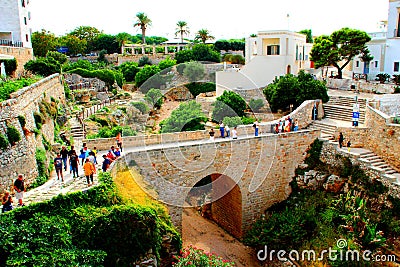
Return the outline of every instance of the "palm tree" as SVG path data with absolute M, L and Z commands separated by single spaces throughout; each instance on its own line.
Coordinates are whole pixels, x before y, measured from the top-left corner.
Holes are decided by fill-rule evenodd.
M 195 39 L 197 40 L 201 40 L 203 43 L 204 45 L 207 40 L 211 40 L 215 39 L 215 37 L 210 35 L 210 32 L 206 29 L 202 29 L 198 31 L 196 36 Z
M 176 25 L 177 25 L 177 28 L 175 34 L 176 37 L 179 33 L 181 37 L 181 43 L 183 43 L 183 37 L 184 35 L 188 35 L 190 33 L 189 29 L 187 25 L 187 22 L 183 21 L 178 21 Z
M 136 22 L 134 25 L 134 27 L 140 27 L 142 32 L 142 43 L 145 44 L 146 44 L 145 36 L 145 32 L 148 26 L 151 26 L 152 21 L 151 20 L 145 13 L 141 12 L 140 12 L 136 14 L 137 21 Z
M 125 32 L 121 32 L 123 33 L 118 33 L 116 36 L 116 41 L 118 42 L 121 47 L 121 54 L 124 54 L 123 48 L 125 44 L 126 44 L 130 37 L 130 34 L 129 34 Z

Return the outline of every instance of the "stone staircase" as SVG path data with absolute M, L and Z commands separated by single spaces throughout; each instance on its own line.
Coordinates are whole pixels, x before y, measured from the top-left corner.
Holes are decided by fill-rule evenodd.
M 400 174 L 383 160 L 381 157 L 370 151 L 369 152 L 365 152 L 361 153 L 358 159 L 360 161 L 367 164 L 370 164 L 370 168 L 380 173 L 386 178 L 391 181 L 399 185 L 400 185 Z
M 336 140 L 335 136 L 336 126 L 320 121 L 313 121 L 313 123 L 307 128 L 309 129 L 316 130 L 320 130 L 321 134 L 320 139 L 327 140 L 332 140 L 332 141 Z
M 331 96 L 329 102 L 323 105 L 324 108 L 325 118 L 336 120 L 352 122 L 352 118 L 353 106 L 356 102 L 353 97 Z M 359 124 L 364 124 L 365 120 L 366 99 L 359 98 L 358 103 L 360 106 L 360 113 Z
M 85 132 L 82 126 L 78 120 L 77 118 L 72 118 L 68 121 L 70 121 L 71 128 L 70 132 L 74 140 L 79 139 L 84 139 L 85 137 Z

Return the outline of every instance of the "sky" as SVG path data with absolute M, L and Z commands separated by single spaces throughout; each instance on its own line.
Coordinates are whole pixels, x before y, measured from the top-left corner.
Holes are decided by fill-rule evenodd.
M 38 31 L 44 28 L 58 36 L 65 35 L 80 26 L 93 26 L 105 33 L 114 35 L 121 32 L 126 32 L 134 35 L 141 33 L 139 28 L 134 28 L 135 16 L 138 12 L 144 12 L 152 21 L 152 25 L 146 32 L 146 36 L 162 36 L 172 39 L 176 30 L 176 22 L 181 21 L 186 21 L 189 27 L 190 33 L 189 38 L 193 38 L 196 32 L 201 29 L 207 29 L 217 39 L 243 38 L 259 31 L 274 30 L 284 30 L 299 31 L 305 29 L 311 29 L 314 36 L 331 33 L 344 27 L 354 28 L 368 32 L 379 32 L 379 21 L 387 20 L 389 0 L 337 0 L 333 1 L 315 0 L 282 0 L 278 1 L 264 0 L 241 1 L 213 0 L 174 0 L 116 0 L 112 1 L 102 0 L 69 0 L 65 1 L 49 0 L 30 0 L 32 31 Z

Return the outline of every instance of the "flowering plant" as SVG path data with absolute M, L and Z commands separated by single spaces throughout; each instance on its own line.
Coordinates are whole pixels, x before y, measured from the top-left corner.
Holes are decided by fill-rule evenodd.
M 205 252 L 204 250 L 196 248 L 192 246 L 189 246 L 181 251 L 181 256 L 176 257 L 177 262 L 173 263 L 173 267 L 191 266 L 194 267 L 231 267 L 235 266 L 235 263 L 224 260 L 220 257 L 214 254 Z

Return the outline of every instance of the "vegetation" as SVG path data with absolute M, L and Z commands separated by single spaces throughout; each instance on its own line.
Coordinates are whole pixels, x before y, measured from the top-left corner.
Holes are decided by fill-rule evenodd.
M 191 83 L 201 80 L 205 75 L 205 68 L 202 63 L 197 62 L 193 61 L 185 64 L 185 68 L 183 72 L 183 74 Z
M 15 92 L 38 81 L 40 77 L 35 77 L 31 78 L 21 78 L 13 80 L 10 80 L 3 82 L 0 83 L 0 102 L 10 99 L 10 95 Z
M 207 40 L 212 40 L 216 38 L 210 34 L 209 30 L 205 29 L 201 29 L 196 33 L 195 40 L 199 40 L 204 44 L 205 44 Z
M 231 91 L 224 91 L 222 95 L 218 97 L 214 107 L 212 116 L 213 120 L 218 122 L 222 120 L 226 117 L 233 117 L 237 116 L 241 117 L 244 116 L 244 109 L 245 111 L 247 105 L 246 104 L 245 100 L 239 95 Z
M 258 112 L 264 105 L 264 101 L 261 99 L 251 99 L 249 103 L 249 105 L 250 109 L 254 112 Z
M 192 246 L 189 246 L 182 251 L 181 256 L 176 257 L 177 262 L 173 264 L 173 267 L 193 266 L 200 267 L 212 267 L 216 266 L 221 267 L 231 267 L 235 266 L 235 263 L 224 260 L 222 258 L 211 253 L 206 253 L 203 249 L 198 249 Z
M 237 127 L 238 125 L 242 125 L 243 123 L 241 118 L 237 116 L 235 117 L 225 117 L 223 120 L 224 125 L 226 125 L 232 128 L 233 127 Z
M 3 61 L 6 71 L 6 75 L 10 76 L 11 75 L 14 73 L 17 68 L 17 61 L 14 57 L 14 59 L 0 59 L 0 65 Z
M 21 140 L 21 135 L 19 131 L 13 126 L 11 125 L 7 125 L 7 137 L 10 144 L 14 145 Z
M 135 81 L 135 77 L 136 75 L 139 71 L 138 63 L 134 62 L 123 62 L 118 68 L 122 73 L 125 80 L 125 81 L 130 82 L 131 82 Z
M 38 176 L 35 180 L 30 186 L 30 188 L 35 188 L 41 185 L 42 185 L 48 180 L 49 176 L 47 161 L 46 150 L 42 148 L 37 148 L 35 154 L 36 161 L 38 172 Z
M 0 133 L 0 148 L 1 150 L 5 150 L 9 145 L 9 143 L 8 139 L 4 134 Z
M 366 43 L 370 41 L 371 39 L 366 32 L 347 28 L 343 28 L 334 32 L 330 36 L 324 35 L 319 36 L 314 40 L 314 44 L 310 53 L 311 57 L 310 60 L 315 62 L 315 68 L 318 68 L 326 66 L 333 66 L 337 68 L 338 73 L 337 78 L 342 79 L 342 71 L 351 61 L 354 57 L 366 51 Z
M 298 32 L 305 35 L 306 35 L 306 42 L 309 43 L 313 43 L 313 39 L 312 30 L 310 29 L 305 29 Z
M 175 58 L 178 64 L 186 62 L 195 61 L 204 61 L 217 62 L 217 63 L 221 61 L 221 58 L 220 53 L 213 49 L 213 46 L 211 46 L 203 44 L 195 44 L 191 50 L 182 50 L 178 52 L 175 54 Z
M 123 83 L 123 75 L 121 72 L 109 69 L 88 70 L 80 68 L 79 68 L 68 71 L 71 73 L 74 73 L 86 78 L 97 78 L 105 82 L 105 83 L 108 88 L 112 88 L 112 86 L 116 81 L 118 85 L 118 86 L 122 87 Z
M 389 80 L 390 76 L 389 74 L 385 73 L 380 73 L 376 75 L 376 80 L 380 82 L 382 84 Z
M 145 256 L 150 249 L 156 256 L 158 261 L 164 252 L 162 245 L 163 236 L 168 235 L 171 239 L 171 246 L 177 250 L 181 247 L 180 237 L 173 228 L 171 223 L 161 208 L 156 209 L 152 207 L 125 203 L 118 194 L 112 178 L 109 173 L 99 173 L 100 184 L 86 191 L 60 195 L 47 202 L 33 204 L 7 213 L 0 217 L 2 226 L 0 230 L 0 266 L 126 266 L 133 265 L 138 258 Z M 140 242 L 132 242 L 132 240 L 140 240 Z
M 44 76 L 48 76 L 55 73 L 60 73 L 62 69 L 62 65 L 67 62 L 67 58 L 65 55 L 58 52 L 52 51 L 48 51 L 46 55 L 46 57 L 40 57 L 37 59 L 28 61 L 24 66 L 25 69 L 32 72 L 33 73 Z
M 147 114 L 149 112 L 149 108 L 148 105 L 147 105 L 143 102 L 132 102 L 131 105 L 138 109 L 142 114 Z
M 161 61 L 160 61 L 158 65 L 161 71 L 165 69 L 167 69 L 172 67 L 177 64 L 175 59 L 172 59 L 168 56 L 167 58 Z
M 243 64 L 241 65 L 245 64 L 245 59 L 244 57 L 240 55 L 226 54 L 225 54 L 223 58 L 223 61 L 229 62 L 233 64 Z
M 145 99 L 150 105 L 153 110 L 162 106 L 164 98 L 162 92 L 158 89 L 151 88 L 147 93 L 146 92 Z
M 52 33 L 43 29 L 39 32 L 33 32 L 32 35 L 31 39 L 32 43 L 32 47 L 35 55 L 38 57 L 45 57 L 48 51 L 55 51 L 57 44 L 57 37 Z
M 140 12 L 136 14 L 137 21 L 135 22 L 134 27 L 138 27 L 141 29 L 142 35 L 142 44 L 146 44 L 146 40 L 145 36 L 146 30 L 152 23 L 151 19 L 144 13 L 142 12 Z
M 238 40 L 232 39 L 234 40 L 220 40 L 216 41 L 214 45 L 216 49 L 216 50 L 221 51 L 221 50 L 228 51 L 244 51 L 245 49 L 245 41 L 243 40 Z
M 256 247 L 283 247 L 287 251 L 293 249 L 299 251 L 312 249 L 318 253 L 328 247 L 335 247 L 338 238 L 345 239 L 349 247 L 341 248 L 346 250 L 351 249 L 362 251 L 367 249 L 377 254 L 381 246 L 385 246 L 387 238 L 397 238 L 400 234 L 400 216 L 396 212 L 396 205 L 400 204 L 400 200 L 394 198 L 386 194 L 388 190 L 382 183 L 367 176 L 358 165 L 353 165 L 349 159 L 338 155 L 336 165 L 328 165 L 320 161 L 322 145 L 321 141 L 316 140 L 308 152 L 306 162 L 309 169 L 313 169 L 323 173 L 330 173 L 350 178 L 345 179 L 348 191 L 344 194 L 342 191 L 338 193 L 326 192 L 320 184 L 317 190 L 300 189 L 295 179 L 292 183 L 292 195 L 285 201 L 274 205 L 266 211 L 264 216 L 255 223 L 244 239 L 246 244 Z M 342 262 L 328 262 L 333 266 L 344 266 Z
M 185 131 L 204 130 L 204 124 L 207 120 L 206 116 L 203 114 L 202 110 L 201 105 L 194 101 L 185 102 L 180 104 L 178 108 L 172 112 L 170 117 L 160 123 L 162 133 L 177 132 Z
M 202 93 L 211 92 L 217 91 L 216 90 L 216 85 L 215 83 L 207 82 L 206 83 L 200 82 L 191 82 L 193 83 L 186 84 L 185 87 L 189 90 L 191 94 L 195 97 Z
M 136 86 L 140 87 L 141 86 L 150 78 L 160 72 L 160 68 L 156 65 L 146 65 L 136 74 L 135 79 Z M 144 93 L 146 93 L 145 91 Z
M 187 22 L 183 21 L 178 21 L 176 25 L 177 27 L 175 34 L 175 36 L 180 35 L 181 39 L 181 43 L 183 43 L 184 37 L 185 35 L 189 35 L 190 33 L 189 28 L 187 24 Z
M 138 66 L 141 67 L 148 65 L 153 65 L 153 64 L 149 57 L 148 56 L 144 56 L 140 58 L 138 62 Z
M 305 100 L 320 99 L 324 102 L 328 102 L 329 98 L 327 94 L 326 84 L 321 81 L 314 79 L 312 75 L 308 74 L 301 70 L 297 76 L 290 74 L 277 78 L 263 90 L 264 93 L 272 111 L 275 112 L 279 109 L 283 110 L 287 110 L 291 103 L 295 109 L 302 104 Z

